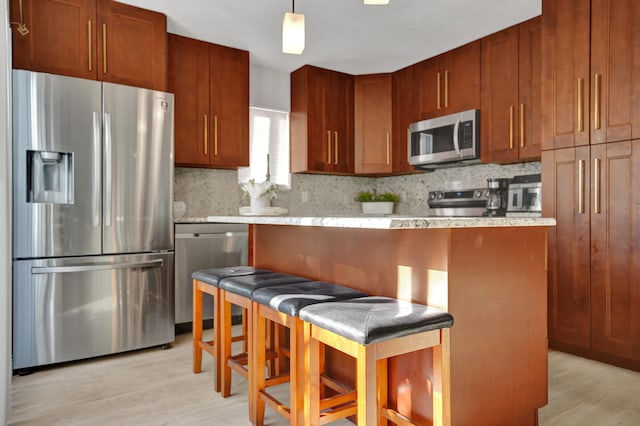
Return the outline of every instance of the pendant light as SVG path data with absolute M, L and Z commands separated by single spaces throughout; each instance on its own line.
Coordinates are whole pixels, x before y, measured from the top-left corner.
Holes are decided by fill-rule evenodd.
M 387 5 L 389 4 L 389 0 L 364 0 L 364 4 L 367 5 Z
M 283 19 L 282 38 L 282 50 L 284 53 L 295 54 L 300 54 L 303 52 L 305 45 L 305 20 L 304 15 L 295 13 L 295 0 L 292 0 L 292 13 L 286 12 Z

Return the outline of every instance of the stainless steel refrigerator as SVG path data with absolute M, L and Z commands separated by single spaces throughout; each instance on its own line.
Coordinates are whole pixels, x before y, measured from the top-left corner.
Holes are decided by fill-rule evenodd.
M 173 94 L 120 85 L 20 70 L 13 70 L 13 369 L 21 369 L 103 355 L 174 342 L 174 248 L 172 211 L 173 183 Z

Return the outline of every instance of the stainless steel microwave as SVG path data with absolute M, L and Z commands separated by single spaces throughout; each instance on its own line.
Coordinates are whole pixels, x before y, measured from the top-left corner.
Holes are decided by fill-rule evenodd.
M 469 110 L 461 112 L 425 120 L 410 124 L 408 131 L 408 160 L 410 165 L 421 168 L 429 168 L 444 164 L 451 165 L 457 162 L 478 162 L 480 158 L 480 142 L 479 138 L 480 124 L 480 110 Z

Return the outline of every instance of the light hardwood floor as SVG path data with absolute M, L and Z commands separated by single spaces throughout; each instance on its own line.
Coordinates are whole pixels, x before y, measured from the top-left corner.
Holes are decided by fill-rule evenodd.
M 177 335 L 173 349 L 163 350 L 155 348 L 48 368 L 27 376 L 14 376 L 12 383 L 12 412 L 8 425 L 63 425 L 67 426 L 104 425 L 223 425 L 228 426 L 247 425 L 246 382 L 239 376 L 234 376 L 231 398 L 223 399 L 213 391 L 212 358 L 203 356 L 203 372 L 196 375 L 192 373 L 191 358 L 191 334 Z M 549 404 L 540 411 L 540 425 L 578 425 L 583 426 L 640 425 L 640 373 L 625 370 L 559 352 L 551 351 L 549 355 Z M 267 408 L 266 425 L 285 425 L 285 421 Z

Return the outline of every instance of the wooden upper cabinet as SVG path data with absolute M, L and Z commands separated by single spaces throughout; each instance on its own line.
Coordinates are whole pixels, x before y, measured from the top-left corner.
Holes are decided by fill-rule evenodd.
M 476 41 L 417 64 L 419 74 L 421 119 L 430 118 L 471 109 L 480 109 L 480 41 Z
M 374 74 L 372 75 L 359 75 L 355 77 L 355 98 L 354 102 L 355 120 L 354 134 L 355 138 L 355 174 L 382 173 L 392 173 L 392 85 L 391 74 Z
M 90 79 L 97 79 L 96 30 L 97 24 L 96 0 L 90 0 L 15 0 L 11 0 L 10 5 L 11 22 L 20 22 L 21 16 L 28 31 L 25 35 L 18 33 L 16 25 L 11 25 L 13 45 L 13 67 L 17 68 Z M 22 11 L 19 10 L 22 2 Z
M 164 91 L 167 90 L 167 60 L 168 50 L 167 46 L 166 15 L 109 0 L 99 0 L 97 49 L 98 79 L 115 83 Z
M 162 14 L 107 0 L 22 0 L 22 16 L 29 33 L 23 36 L 17 30 L 16 25 L 12 25 L 13 49 L 13 67 L 68 76 L 100 80 L 160 90 L 167 90 L 167 50 L 166 17 Z M 20 22 L 20 0 L 11 0 L 11 22 Z
M 392 147 L 392 161 L 394 173 L 406 173 L 415 171 L 413 167 L 408 162 L 408 127 L 412 123 L 420 120 L 420 111 L 416 107 L 419 97 L 418 86 L 415 81 L 415 66 L 409 66 L 393 73 L 392 80 L 392 92 L 393 96 L 392 103 L 392 126 L 393 130 Z
M 590 189 L 591 175 L 589 146 L 546 151 L 542 151 L 542 196 L 543 216 L 556 218 L 557 226 L 548 228 L 548 333 L 550 344 L 555 348 L 559 344 L 584 349 L 590 348 L 591 313 L 590 266 Z
M 169 34 L 169 90 L 174 93 L 175 104 L 174 129 L 174 160 L 177 165 L 208 166 L 210 161 L 211 144 L 209 138 L 209 45 L 201 41 Z
M 354 146 L 353 131 L 354 109 L 353 100 L 354 78 L 350 75 L 307 65 L 291 73 L 291 110 L 290 119 L 291 173 L 308 172 L 346 174 L 354 172 L 353 155 Z
M 640 56 L 640 3 L 632 0 L 591 0 L 543 0 L 543 9 L 543 101 L 545 105 L 543 125 L 543 149 L 550 149 L 608 142 L 640 137 L 640 88 L 635 83 L 640 77 L 640 68 L 638 64 Z
M 541 51 L 541 33 L 540 18 L 534 19 L 491 35 L 481 40 L 482 55 L 481 116 L 481 153 L 482 161 L 504 163 L 540 159 L 541 95 L 541 71 L 540 67 Z
M 212 166 L 236 168 L 243 166 L 249 166 L 249 52 L 242 50 L 211 44 L 210 49 L 210 113 L 209 126 L 213 145 L 210 158 Z
M 640 2 L 633 0 L 591 0 L 591 84 L 590 97 L 592 121 L 591 126 L 591 144 L 640 138 L 640 85 L 636 82 L 640 81 Z
M 235 168 L 249 165 L 249 63 L 248 52 L 169 34 L 169 88 L 175 95 L 176 110 L 175 119 L 175 164 L 181 166 L 228 168 Z

